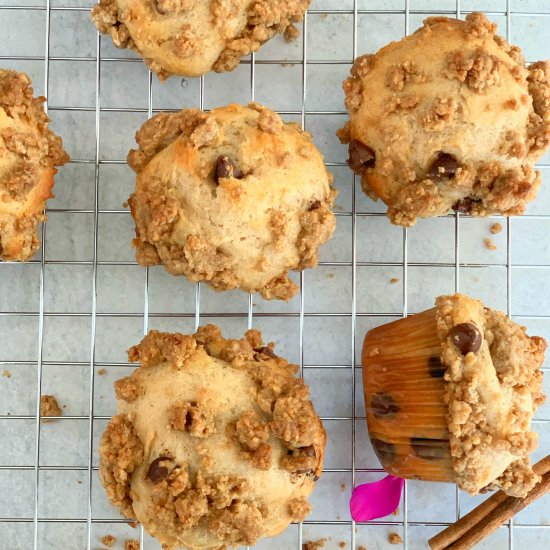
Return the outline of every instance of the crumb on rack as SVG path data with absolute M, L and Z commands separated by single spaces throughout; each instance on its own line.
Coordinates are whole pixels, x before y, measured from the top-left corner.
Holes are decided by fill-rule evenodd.
M 403 539 L 401 537 L 398 533 L 393 532 L 388 535 L 388 541 L 393 545 L 401 544 L 403 543 Z
M 11 372 L 9 370 L 5 369 L 4 368 L 2 375 L 3 373 L 3 377 L 7 378 L 11 378 Z
M 138 523 L 134 521 L 135 522 L 127 522 L 128 525 L 133 528 L 137 528 Z
M 346 483 L 341 483 L 341 486 L 340 484 L 342 492 L 345 492 L 346 488 Z
M 51 395 L 42 395 L 40 399 L 40 415 L 43 417 L 61 416 L 62 410 L 59 405 L 55 397 Z M 52 421 L 43 418 L 42 422 L 46 423 Z
M 334 278 L 334 274 L 333 272 L 329 272 L 328 274 L 328 278 L 332 279 Z
M 502 230 L 503 229 L 501 224 L 497 222 L 491 226 L 490 231 L 493 234 L 497 234 L 501 232 Z
M 359 546 L 358 546 L 357 550 L 367 550 L 367 548 L 365 546 L 361 545 Z
M 323 547 L 325 546 L 326 539 L 325 538 L 314 541 L 309 541 L 305 543 L 302 544 L 302 550 L 318 550 Z
M 108 371 L 104 368 L 100 368 L 97 372 L 98 375 L 102 376 L 106 374 L 107 372 Z
M 345 548 L 346 546 L 346 542 L 342 541 L 340 542 L 339 542 L 338 546 L 341 548 Z
M 484 241 L 485 247 L 490 250 L 497 250 L 497 247 L 490 238 L 485 238 Z
M 393 516 L 398 516 L 400 513 L 400 509 L 399 507 L 390 514 Z
M 139 540 L 135 539 L 131 539 L 133 540 L 126 540 L 125 543 L 124 550 L 140 550 L 140 545 Z
M 113 536 L 109 534 L 102 537 L 100 540 L 103 545 L 108 547 L 112 547 L 115 543 L 117 539 Z
M 395 284 L 399 282 L 399 279 L 395 277 L 394 277 L 390 279 L 390 283 L 393 284 Z

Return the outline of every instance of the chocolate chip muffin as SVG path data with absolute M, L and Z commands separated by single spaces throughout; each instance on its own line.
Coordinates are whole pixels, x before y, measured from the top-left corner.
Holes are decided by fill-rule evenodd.
M 122 48 L 130 48 L 138 53 L 162 81 L 172 74 L 192 77 L 203 75 L 211 70 L 221 72 L 233 70 L 239 63 L 241 58 L 259 49 L 261 45 L 277 34 L 282 33 L 288 41 L 294 38 L 299 34 L 293 23 L 301 22 L 311 0 L 99 0 L 99 4 L 92 9 L 92 20 L 101 33 L 110 35 L 115 46 Z
M 340 139 L 349 146 L 349 165 L 361 179 L 363 189 L 371 198 L 384 200 L 388 207 L 388 216 L 394 224 L 412 226 L 417 218 L 444 215 L 450 210 L 477 216 L 494 214 L 513 215 L 522 214 L 528 202 L 534 199 L 540 183 L 540 173 L 534 169 L 534 163 L 550 145 L 550 65 L 548 61 L 534 63 L 527 67 L 520 50 L 495 34 L 496 26 L 479 13 L 472 13 L 463 21 L 440 17 L 428 18 L 414 34 L 383 48 L 373 55 L 364 55 L 356 60 L 344 85 L 350 120 L 339 133 Z
M 136 191 L 128 200 L 136 225 L 136 259 L 141 266 L 163 264 L 172 275 L 184 275 L 192 281 L 205 281 L 218 291 L 239 288 L 248 292 L 258 292 L 266 299 L 290 299 L 298 289 L 289 277 L 287 272 L 316 266 L 319 246 L 330 238 L 335 228 L 335 218 L 331 210 L 335 195 L 331 187 L 332 178 L 325 167 L 322 156 L 311 141 L 311 136 L 294 124 L 285 124 L 275 112 L 257 104 L 246 107 L 234 104 L 205 113 L 193 108 L 176 113 L 161 113 L 146 122 L 135 136 L 140 148 L 129 153 L 128 162 L 137 174 Z
M 259 538 L 273 536 L 283 531 L 291 521 L 301 521 L 312 511 L 307 499 L 322 471 L 326 434 L 308 396 L 308 387 L 295 376 L 298 367 L 275 355 L 272 343 L 265 347 L 258 331 L 250 329 L 242 340 L 225 340 L 215 325 L 207 325 L 191 336 L 151 331 L 140 344 L 129 350 L 129 361 L 142 363 L 139 369 L 115 383 L 119 412 L 108 425 L 101 439 L 99 473 L 110 501 L 128 518 L 137 518 L 151 535 L 157 538 L 166 550 L 183 547 L 189 550 L 203 550 L 255 544 Z
M 56 167 L 68 162 L 69 158 L 63 149 L 61 139 L 48 129 L 49 120 L 43 108 L 44 97 L 34 97 L 30 78 L 25 74 L 10 70 L 0 70 L 0 259 L 7 261 L 25 261 L 30 259 L 39 248 L 40 242 L 37 234 L 38 224 L 46 219 L 43 213 L 47 199 L 51 198 Z
M 459 294 L 437 298 L 436 307 L 422 313 L 375 328 L 366 335 L 362 354 L 367 421 L 372 445 L 384 468 L 391 474 L 404 478 L 452 482 L 471 494 L 499 488 L 511 496 L 524 497 L 540 479 L 531 469 L 529 454 L 537 447 L 538 435 L 531 431 L 531 418 L 545 398 L 542 394 L 542 366 L 547 345 L 542 337 L 529 337 L 524 329 L 501 312 L 485 308 L 481 302 Z

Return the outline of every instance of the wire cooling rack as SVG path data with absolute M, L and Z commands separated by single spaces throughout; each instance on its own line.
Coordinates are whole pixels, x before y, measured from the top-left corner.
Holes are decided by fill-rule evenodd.
M 48 224 L 42 228 L 42 251 L 29 264 L 0 264 L 0 409 L 0 550 L 88 550 L 100 547 L 99 537 L 113 533 L 122 541 L 137 538 L 146 550 L 161 548 L 142 529 L 133 529 L 108 505 L 97 476 L 97 446 L 104 427 L 115 407 L 111 382 L 130 371 L 124 351 L 151 328 L 187 332 L 202 323 L 215 322 L 234 337 L 254 324 L 291 360 L 299 364 L 329 435 L 325 471 L 312 497 L 314 511 L 304 524 L 293 525 L 281 536 L 259 542 L 258 549 L 300 549 L 306 541 L 327 538 L 325 548 L 388 548 L 388 533 L 399 532 L 405 549 L 425 548 L 427 539 L 480 501 L 458 493 L 452 485 L 408 482 L 398 514 L 361 525 L 350 520 L 347 505 L 353 485 L 381 477 L 381 470 L 369 444 L 365 425 L 360 363 L 361 339 L 368 328 L 432 306 L 435 295 L 461 290 L 481 298 L 528 326 L 532 333 L 550 337 L 550 190 L 550 159 L 546 156 L 540 166 L 546 184 L 524 218 L 500 219 L 505 231 L 493 237 L 497 251 L 482 248 L 493 220 L 477 220 L 458 215 L 422 221 L 409 231 L 394 227 L 385 219 L 383 206 L 368 201 L 345 164 L 346 152 L 333 135 L 346 119 L 340 86 L 355 56 L 375 49 L 417 28 L 425 16 L 443 14 L 460 17 L 477 8 L 499 23 L 499 32 L 524 47 L 529 62 L 550 56 L 550 5 L 548 0 L 411 1 L 403 0 L 314 0 L 303 24 L 301 38 L 290 46 L 275 38 L 232 73 L 191 80 L 172 78 L 162 86 L 130 51 L 118 50 L 96 33 L 88 19 L 91 0 L 22 0 L 20 5 L 0 0 L 0 66 L 26 71 L 33 79 L 36 91 L 46 95 L 53 129 L 62 135 L 73 161 L 61 169 L 56 181 L 56 198 L 48 203 Z M 133 221 L 121 205 L 133 188 L 132 176 L 124 161 L 136 128 L 155 112 L 195 106 L 206 109 L 232 101 L 242 102 L 262 101 L 311 131 L 336 179 L 340 194 L 337 204 L 338 228 L 334 239 L 322 249 L 320 267 L 297 275 L 301 293 L 288 304 L 272 303 L 238 292 L 215 294 L 209 288 L 167 276 L 161 268 L 142 269 L 135 264 L 130 246 Z M 534 550 L 550 548 L 550 500 L 546 497 L 485 540 L 478 548 L 499 549 L 528 545 Z M 52 392 L 65 407 L 63 416 L 48 425 L 39 423 L 39 396 Z M 540 408 L 534 425 L 540 434 L 540 446 L 535 458 L 550 451 L 550 406 Z

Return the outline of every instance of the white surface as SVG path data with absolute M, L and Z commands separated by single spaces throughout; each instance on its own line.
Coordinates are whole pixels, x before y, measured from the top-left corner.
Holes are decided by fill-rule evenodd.
M 80 550 L 99 547 L 99 537 L 110 532 L 122 539 L 139 537 L 140 533 L 126 525 L 107 502 L 94 469 L 89 477 L 90 368 L 94 367 L 92 465 L 97 467 L 97 443 L 107 419 L 115 410 L 112 382 L 127 372 L 125 349 L 140 340 L 144 330 L 145 270 L 135 265 L 132 248 L 133 223 L 122 205 L 133 187 L 132 173 L 123 163 L 137 127 L 148 117 L 148 70 L 130 51 L 114 49 L 109 39 L 101 39 L 98 198 L 95 203 L 97 34 L 89 19 L 90 0 L 51 0 L 49 78 L 46 90 L 44 59 L 2 59 L 0 65 L 26 71 L 33 77 L 37 93 L 48 93 L 52 128 L 61 134 L 75 163 L 62 168 L 56 181 L 56 198 L 50 202 L 45 244 L 43 346 L 39 355 L 41 253 L 29 265 L 0 265 L 0 370 L 9 369 L 13 377 L 0 380 L 0 550 L 33 549 L 37 379 L 41 369 L 42 393 L 55 393 L 69 418 L 40 426 L 37 547 L 41 550 Z M 385 210 L 365 197 L 345 165 L 346 151 L 333 134 L 345 121 L 341 84 L 353 59 L 354 0 L 313 0 L 307 23 L 307 47 L 305 123 L 332 167 L 340 193 L 337 203 L 338 227 L 334 240 L 322 249 L 320 266 L 303 274 L 303 310 L 298 296 L 286 305 L 253 298 L 253 322 L 289 361 L 302 362 L 316 408 L 323 417 L 329 437 L 324 474 L 313 495 L 314 511 L 303 526 L 294 525 L 278 538 L 261 542 L 258 549 L 299 549 L 299 542 L 327 538 L 326 550 L 363 545 L 370 550 L 390 548 L 386 537 L 392 530 L 403 534 L 410 549 L 426 548 L 426 540 L 457 517 L 478 503 L 449 485 L 408 482 L 407 512 L 365 525 L 352 525 L 347 508 L 354 475 L 357 483 L 380 478 L 379 465 L 367 440 L 360 367 L 357 371 L 363 334 L 373 326 L 431 306 L 435 295 L 455 291 L 455 264 L 460 261 L 458 288 L 484 300 L 490 306 L 508 310 L 534 334 L 550 337 L 550 154 L 543 161 L 544 187 L 524 218 L 514 218 L 494 240 L 499 249 L 490 252 L 482 244 L 495 220 L 442 218 L 422 221 L 407 234 L 407 286 L 404 282 L 404 232 L 376 214 Z M 274 39 L 257 54 L 254 69 L 255 99 L 282 111 L 285 119 L 301 121 L 303 41 L 301 37 L 291 45 Z M 194 330 L 196 285 L 166 275 L 161 267 L 148 270 L 148 327 L 174 331 Z M 47 10 L 0 9 L 0 56 L 45 56 Z M 360 10 L 384 10 L 391 13 L 358 13 L 357 54 L 373 50 L 405 33 L 405 0 L 357 0 Z M 541 550 L 550 548 L 550 497 L 545 498 L 517 516 L 512 532 L 505 526 L 478 547 L 499 550 L 513 546 Z M 550 55 L 550 17 L 518 14 L 550 10 L 549 0 L 511 0 L 511 40 L 522 45 L 529 61 Z M 218 322 L 228 335 L 240 336 L 247 327 L 248 296 L 237 291 L 218 295 L 202 285 L 200 297 L 200 322 Z M 246 102 L 251 98 L 251 63 L 245 63 L 232 73 L 205 77 L 203 101 L 205 109 L 231 101 Z M 199 106 L 201 81 L 174 77 L 162 85 L 152 77 L 153 110 Z M 456 0 L 410 0 L 409 31 L 413 31 L 428 11 L 456 11 Z M 461 0 L 461 9 L 488 9 L 506 34 L 506 0 Z M 541 444 L 533 459 L 550 452 L 550 407 L 547 403 L 537 414 Z M 45 0 L 17 0 L 18 5 L 46 6 Z M 93 303 L 93 271 L 97 271 L 97 301 Z M 145 535 L 145 550 L 160 548 Z M 455 227 L 459 227 L 459 257 L 455 253 Z M 354 254 L 352 229 L 354 217 L 357 239 Z M 0 6 L 13 6 L 16 0 L 0 0 Z M 550 375 L 546 372 L 546 393 L 550 393 Z M 237 317 L 216 317 L 217 313 L 234 313 Z M 342 13 L 319 14 L 324 8 Z M 300 354 L 301 325 L 303 329 L 303 350 Z M 95 235 L 94 212 L 99 210 Z M 265 59 L 286 64 L 264 64 Z M 66 55 L 80 60 L 59 60 Z M 355 296 L 352 276 L 356 269 Z

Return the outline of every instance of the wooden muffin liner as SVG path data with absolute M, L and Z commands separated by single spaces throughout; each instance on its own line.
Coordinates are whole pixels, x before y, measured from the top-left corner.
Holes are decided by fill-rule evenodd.
M 363 379 L 367 420 L 370 438 L 374 449 L 385 470 L 389 473 L 403 478 L 453 482 L 455 478 L 450 450 L 447 423 L 447 407 L 444 402 L 445 385 L 443 377 L 445 370 L 440 361 L 441 347 L 436 328 L 436 307 L 422 313 L 378 327 L 368 332 L 365 338 L 362 353 Z

